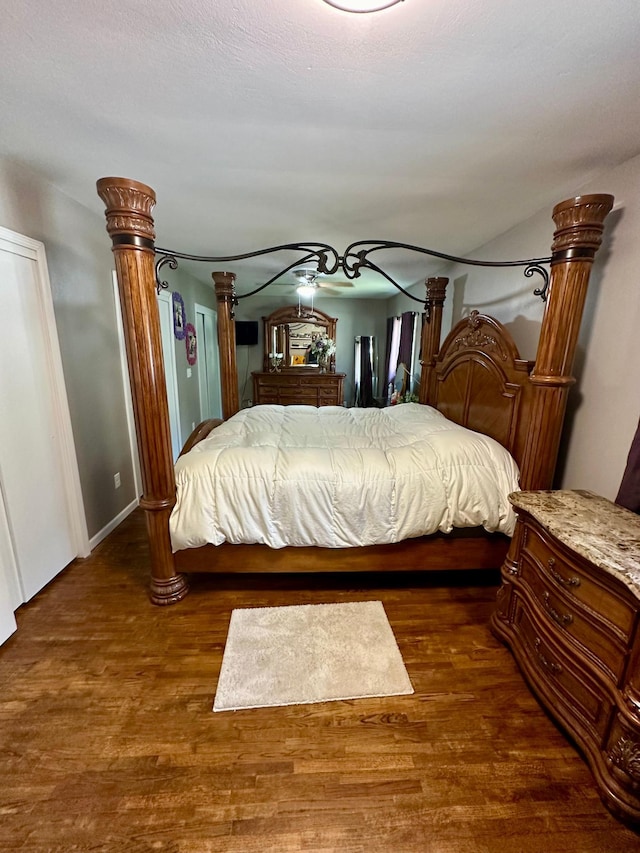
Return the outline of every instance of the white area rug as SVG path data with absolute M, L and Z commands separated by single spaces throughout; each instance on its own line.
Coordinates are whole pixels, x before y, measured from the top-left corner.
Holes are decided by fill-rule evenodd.
M 410 694 L 414 692 L 381 601 L 366 602 L 239 609 L 233 609 L 213 710 L 220 711 L 323 702 L 333 700 Z

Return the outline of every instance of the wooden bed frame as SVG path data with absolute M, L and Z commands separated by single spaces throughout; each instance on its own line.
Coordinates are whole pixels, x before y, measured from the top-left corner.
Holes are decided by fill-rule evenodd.
M 474 529 L 407 540 L 398 544 L 342 549 L 292 547 L 274 550 L 262 545 L 209 545 L 172 554 L 168 521 L 176 499 L 156 286 L 153 209 L 156 199 L 152 188 L 131 179 L 109 177 L 98 180 L 97 188 L 106 208 L 107 230 L 112 239 L 124 324 L 143 483 L 141 504 L 146 514 L 151 557 L 151 601 L 159 605 L 176 603 L 188 593 L 187 572 L 263 572 L 484 569 L 501 567 L 509 544 L 507 537 Z M 495 438 L 510 451 L 520 466 L 522 490 L 551 488 L 570 384 L 575 381 L 571 374 L 591 267 L 601 240 L 604 221 L 613 204 L 613 196 L 601 194 L 572 198 L 555 206 L 550 280 L 535 363 L 522 360 L 508 331 L 496 319 L 474 312 L 455 327 L 440 346 L 442 315 L 447 279 L 427 278 L 425 305 L 427 316 L 422 339 L 420 402 L 435 406 L 452 420 Z M 217 299 L 223 417 L 227 419 L 239 410 L 234 322 L 235 274 L 227 272 L 212 273 Z M 197 427 L 185 446 L 185 452 L 221 422 L 209 421 Z

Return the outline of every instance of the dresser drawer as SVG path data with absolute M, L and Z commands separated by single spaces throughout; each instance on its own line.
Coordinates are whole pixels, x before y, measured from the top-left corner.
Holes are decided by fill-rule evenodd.
M 626 643 L 631 636 L 634 624 L 635 611 L 631 604 L 598 581 L 578 559 L 569 555 L 564 555 L 559 545 L 551 542 L 541 530 L 528 526 L 522 554 L 528 555 L 539 565 L 545 577 L 553 587 L 560 589 L 569 597 L 574 598 L 596 614 L 602 616 L 614 631 L 618 632 L 622 641 Z
M 269 390 L 264 390 L 259 393 L 259 395 L 255 395 L 257 399 L 255 403 L 259 402 L 259 404 L 277 404 L 280 402 L 277 392 L 267 391 Z
M 610 626 L 583 606 L 573 597 L 566 595 L 552 584 L 536 562 L 532 561 L 527 555 L 523 555 L 520 566 L 520 574 L 523 581 L 528 586 L 537 605 L 537 610 L 549 627 L 555 631 L 565 632 L 579 645 L 586 656 L 592 659 L 610 676 L 618 683 L 623 673 L 626 656 L 626 646 L 617 642 Z
M 549 688 L 566 709 L 566 714 L 570 719 L 577 715 L 583 724 L 589 726 L 600 742 L 605 735 L 608 727 L 612 707 L 612 703 L 595 680 L 577 665 L 575 659 L 567 655 L 567 650 L 555 642 L 552 636 L 535 623 L 535 617 L 528 612 L 528 605 L 516 594 L 514 620 L 523 648 L 533 670 L 538 673 L 537 688 L 542 689 Z
M 299 382 L 300 386 L 304 386 L 314 390 L 324 386 L 329 387 L 333 387 L 333 382 L 329 376 L 325 374 L 322 374 L 317 376 L 313 375 L 307 375 L 300 377 Z

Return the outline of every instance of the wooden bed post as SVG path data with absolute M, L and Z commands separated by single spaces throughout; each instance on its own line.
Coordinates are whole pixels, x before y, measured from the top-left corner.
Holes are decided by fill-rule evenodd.
M 423 404 L 430 404 L 433 393 L 433 372 L 441 341 L 441 332 L 443 308 L 446 294 L 446 289 L 449 279 L 442 277 L 430 277 L 425 280 L 426 292 L 426 317 L 422 329 L 421 352 L 421 373 L 419 393 L 419 402 Z
M 235 281 L 236 277 L 234 273 L 218 271 L 212 273 L 218 306 L 217 317 L 217 324 L 221 378 L 222 410 L 223 418 L 227 419 L 239 411 L 239 399 L 237 369 L 235 323 L 233 319 L 233 313 L 235 297 Z
M 535 365 L 530 380 L 534 387 L 531 421 L 521 465 L 521 488 L 525 490 L 548 489 L 552 487 L 568 392 L 575 379 L 571 374 L 591 268 L 596 252 L 600 245 L 604 221 L 613 206 L 613 196 L 605 194 L 580 196 L 560 203 L 553 209 L 553 219 L 556 225 L 552 246 L 551 275 L 547 301 L 543 318 Z
M 175 502 L 175 485 L 166 388 L 164 376 L 161 335 L 156 289 L 154 254 L 154 223 L 151 214 L 156 201 L 154 191 L 144 184 L 126 178 L 106 177 L 97 181 L 97 190 L 106 207 L 107 230 L 112 239 L 122 312 L 143 483 L 143 494 L 140 505 L 145 510 L 151 557 L 151 601 L 161 605 L 177 602 L 186 595 L 188 588 L 186 577 L 176 572 L 169 534 L 169 517 Z

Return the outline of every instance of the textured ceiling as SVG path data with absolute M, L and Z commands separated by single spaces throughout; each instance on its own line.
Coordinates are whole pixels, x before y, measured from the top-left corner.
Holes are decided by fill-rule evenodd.
M 465 254 L 541 209 L 575 193 L 586 180 L 640 152 L 640 5 L 637 0 L 512 0 L 409 0 L 373 15 L 351 15 L 316 0 L 139 0 L 125 4 L 91 0 L 2 0 L 0 115 L 0 154 L 31 168 L 90 209 L 103 213 L 94 182 L 103 175 L 121 175 L 145 182 L 157 190 L 157 245 L 193 253 L 228 254 L 299 240 L 327 241 L 341 251 L 351 240 L 381 238 L 428 246 L 456 254 Z M 405 286 L 423 277 L 424 262 L 412 255 L 394 265 L 394 273 Z M 272 273 L 279 264 L 273 259 L 239 271 L 239 285 L 252 285 Z

